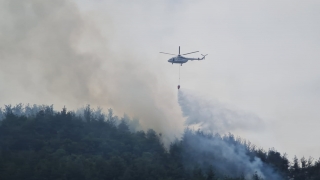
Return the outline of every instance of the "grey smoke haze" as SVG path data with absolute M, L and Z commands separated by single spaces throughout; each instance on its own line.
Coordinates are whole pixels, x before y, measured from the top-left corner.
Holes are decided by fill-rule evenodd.
M 105 109 L 111 107 L 118 113 L 127 113 L 132 117 L 136 117 L 141 120 L 143 128 L 153 128 L 170 138 L 179 134 L 167 127 L 176 127 L 179 122 L 168 121 L 168 116 L 175 115 L 165 110 L 174 104 L 174 94 L 166 93 L 164 88 L 159 91 L 158 86 L 165 87 L 150 71 L 147 65 L 143 63 L 126 49 L 115 48 L 108 40 L 113 38 L 112 24 L 108 18 L 102 19 L 108 30 L 103 32 L 98 28 L 94 18 L 79 9 L 78 5 L 72 1 L 64 0 L 47 1 L 29 0 L 24 1 L 16 0 L 0 0 L 0 94 L 1 104 L 31 103 L 40 104 L 53 104 L 60 109 L 64 104 L 68 108 L 75 109 L 86 104 L 94 106 L 99 106 Z M 167 98 L 160 98 L 164 93 Z M 113 53 L 121 50 L 121 54 Z M 162 125 L 167 124 L 165 129 Z
M 205 131 L 209 131 L 215 133 L 220 133 L 224 134 L 230 132 L 234 132 L 238 130 L 245 131 L 261 131 L 264 127 L 264 123 L 260 118 L 253 114 L 243 112 L 237 109 L 233 109 L 217 101 L 206 99 L 194 93 L 184 90 L 179 90 L 178 95 L 178 101 L 182 111 L 183 115 L 186 119 L 185 124 L 188 125 L 198 125 L 201 129 Z

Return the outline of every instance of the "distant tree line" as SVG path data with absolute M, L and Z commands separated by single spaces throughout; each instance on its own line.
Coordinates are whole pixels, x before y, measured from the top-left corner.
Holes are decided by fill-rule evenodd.
M 177 140 L 170 145 L 169 149 L 165 148 L 161 140 L 161 135 L 151 129 L 147 131 L 136 131 L 138 125 L 125 117 L 119 118 L 113 115 L 112 110 L 105 116 L 99 109 L 95 111 L 88 106 L 82 109 L 82 113 L 65 110 L 66 108 L 59 112 L 55 112 L 52 106 L 25 106 L 19 105 L 14 107 L 8 106 L 0 110 L 0 180 L 7 180 L 109 180 L 246 180 L 257 180 L 274 176 L 280 179 L 305 180 L 320 180 L 320 160 L 315 160 L 295 157 L 293 163 L 289 161 L 285 154 L 282 155 L 274 149 L 264 151 L 247 142 L 235 137 L 231 134 L 224 136 L 186 129 L 181 140 Z M 251 172 L 255 167 L 259 167 L 259 171 Z M 229 154 L 225 155 L 230 150 Z

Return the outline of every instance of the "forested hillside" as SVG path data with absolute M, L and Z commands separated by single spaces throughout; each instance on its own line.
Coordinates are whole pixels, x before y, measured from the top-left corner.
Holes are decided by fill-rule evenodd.
M 320 161 L 315 161 L 295 158 L 292 163 L 283 155 L 273 149 L 265 151 L 247 142 L 235 137 L 231 134 L 223 136 L 186 129 L 181 140 L 175 140 L 167 150 L 161 142 L 161 133 L 153 130 L 143 131 L 136 131 L 127 124 L 131 123 L 124 118 L 120 119 L 113 116 L 112 111 L 107 115 L 95 113 L 87 106 L 80 114 L 64 109 L 60 112 L 55 112 L 51 106 L 41 106 L 34 108 L 18 106 L 14 107 L 6 106 L 4 110 L 0 110 L 0 180 L 20 179 L 29 180 L 105 180 L 200 180 L 275 179 L 314 180 L 320 179 Z

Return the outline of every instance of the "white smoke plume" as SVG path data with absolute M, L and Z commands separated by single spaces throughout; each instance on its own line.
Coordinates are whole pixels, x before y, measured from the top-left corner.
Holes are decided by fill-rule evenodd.
M 264 179 L 281 180 L 281 176 L 276 172 L 268 165 L 262 162 L 260 158 L 256 157 L 251 150 L 252 148 L 250 144 L 240 139 L 236 139 L 232 134 L 226 135 L 222 137 L 218 134 L 214 135 L 210 134 L 206 134 L 201 131 L 194 132 L 187 128 L 183 137 L 183 146 L 185 165 L 191 167 L 196 164 L 200 166 L 201 168 L 205 168 L 211 165 L 215 169 L 219 176 L 223 176 L 238 177 L 243 176 L 247 179 L 251 179 L 252 175 L 256 173 L 260 177 Z
M 253 114 L 243 112 L 240 110 L 233 108 L 231 108 L 217 101 L 205 99 L 194 94 L 184 90 L 180 90 L 178 94 L 178 101 L 182 111 L 184 117 L 186 117 L 185 123 L 187 126 L 192 125 L 197 125 L 203 130 L 222 134 L 239 130 L 250 131 L 255 131 L 263 129 L 264 125 L 263 121 L 257 116 Z
M 265 179 L 281 180 L 281 178 L 278 174 L 274 172 L 272 168 L 262 162 L 260 158 L 249 154 L 250 150 L 250 143 L 244 141 L 240 139 L 235 139 L 232 134 L 221 136 L 219 134 L 225 134 L 229 132 L 240 131 L 255 131 L 263 129 L 263 121 L 258 117 L 252 114 L 242 112 L 242 111 L 230 108 L 216 101 L 211 101 L 197 96 L 190 92 L 181 89 L 178 93 L 178 99 L 182 112 L 186 119 L 185 124 L 189 126 L 195 125 L 199 127 L 200 131 L 194 132 L 189 129 L 186 130 L 183 139 L 186 160 L 186 164 L 193 162 L 202 165 L 210 165 L 222 175 L 228 175 L 236 177 L 243 175 L 248 179 L 250 179 L 254 173 Z M 204 132 L 211 132 L 208 134 L 204 134 Z

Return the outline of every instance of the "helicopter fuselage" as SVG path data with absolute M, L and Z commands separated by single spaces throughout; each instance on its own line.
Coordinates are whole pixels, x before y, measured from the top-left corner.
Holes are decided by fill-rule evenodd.
M 180 64 L 182 65 L 184 63 L 188 62 L 188 60 L 202 60 L 203 58 L 202 59 L 198 58 L 190 58 L 184 57 L 180 55 L 177 56 L 169 59 L 168 62 L 173 64 L 174 63 Z

